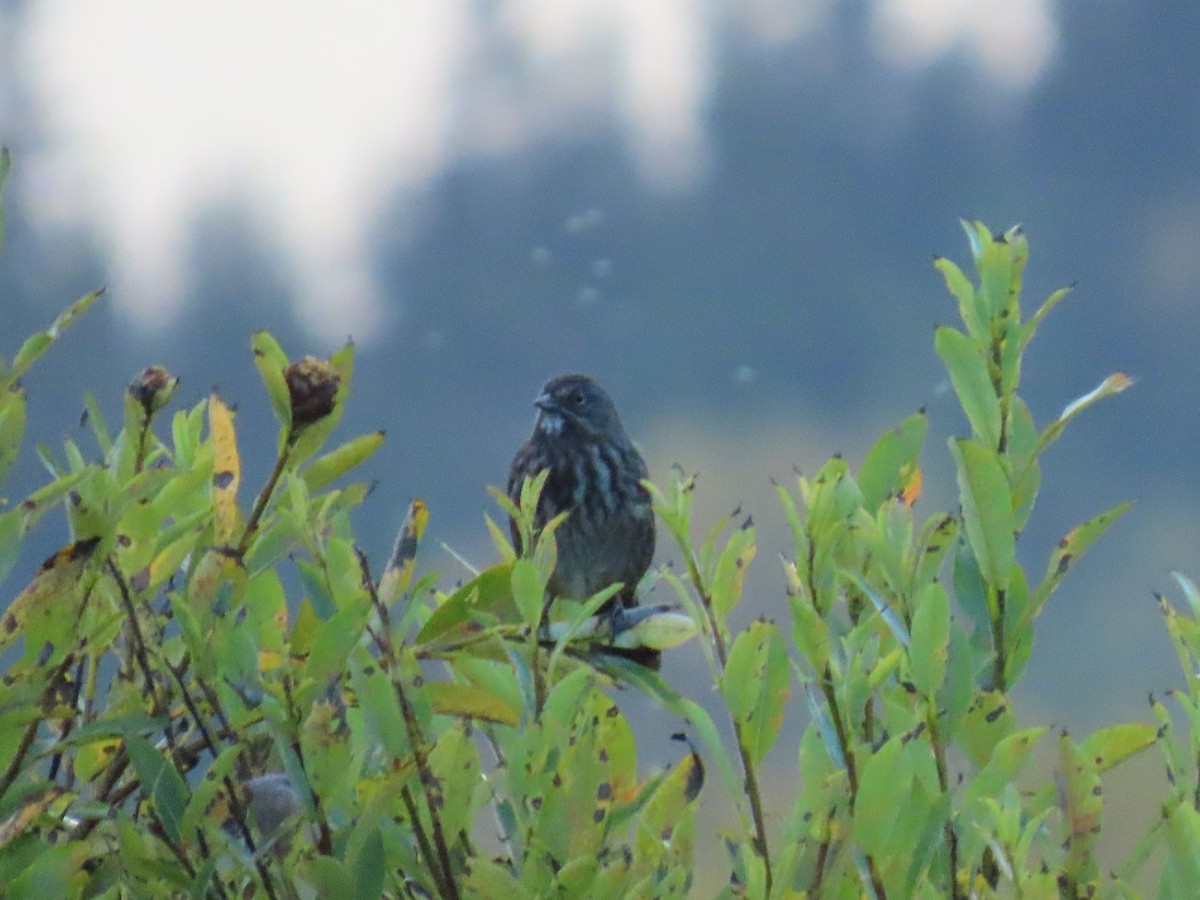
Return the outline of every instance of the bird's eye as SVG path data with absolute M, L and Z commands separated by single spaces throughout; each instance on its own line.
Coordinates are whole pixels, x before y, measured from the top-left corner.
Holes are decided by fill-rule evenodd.
M 569 397 L 569 402 L 575 406 L 579 406 L 583 404 L 585 399 L 583 392 L 577 389 L 571 393 Z

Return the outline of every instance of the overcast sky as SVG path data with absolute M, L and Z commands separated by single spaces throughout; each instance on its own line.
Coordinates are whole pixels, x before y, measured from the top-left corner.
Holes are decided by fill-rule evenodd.
M 45 226 L 84 223 L 108 257 L 113 301 L 149 329 L 173 320 L 181 304 L 190 219 L 204 203 L 238 201 L 275 248 L 302 321 L 315 334 L 369 338 L 403 309 L 403 298 L 381 298 L 365 242 L 384 201 L 419 194 L 444 168 L 465 157 L 515 155 L 532 144 L 616 129 L 650 191 L 688 192 L 705 180 L 710 150 L 706 106 L 720 70 L 714 46 L 721 40 L 751 41 L 766 53 L 786 44 L 821 67 L 829 54 L 829 29 L 846 7 L 831 0 L 751 0 L 723 5 L 697 0 L 518 0 L 501 4 L 461 0 L 361 0 L 347 4 L 218 0 L 198 2 L 39 0 L 9 17 L 5 42 L 13 49 L 4 87 L 26 100 L 45 139 L 22 164 L 17 184 Z M 872 0 L 868 25 L 877 54 L 902 73 L 919 71 L 953 54 L 971 61 L 994 87 L 1020 97 L 1054 61 L 1056 31 L 1046 0 L 1008 0 L 1002 8 L 975 0 Z

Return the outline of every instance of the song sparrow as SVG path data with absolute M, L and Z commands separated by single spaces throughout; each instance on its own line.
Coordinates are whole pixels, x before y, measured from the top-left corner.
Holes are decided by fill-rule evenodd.
M 562 375 L 547 382 L 535 402 L 538 412 L 532 434 L 512 461 L 507 487 L 508 496 L 518 503 L 523 480 L 545 469 L 550 469 L 535 516 L 538 528 L 563 511 L 570 513 L 555 533 L 558 547 L 557 565 L 547 587 L 552 596 L 583 599 L 616 582 L 624 583 L 619 595 L 603 607 L 617 617 L 622 609 L 636 605 L 635 588 L 651 562 L 655 543 L 655 528 L 649 495 L 640 482 L 648 473 L 641 455 L 627 437 L 614 404 L 602 387 L 587 375 Z M 520 550 L 520 537 L 515 523 L 510 522 L 514 542 Z

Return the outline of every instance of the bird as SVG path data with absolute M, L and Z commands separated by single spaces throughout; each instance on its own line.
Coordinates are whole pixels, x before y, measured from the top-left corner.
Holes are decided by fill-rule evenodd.
M 582 600 L 619 581 L 624 586 L 597 611 L 610 614 L 615 633 L 624 610 L 637 605 L 636 586 L 651 564 L 655 546 L 655 529 L 651 498 L 641 482 L 649 475 L 643 458 L 626 434 L 614 402 L 597 381 L 584 374 L 565 374 L 548 380 L 534 401 L 537 412 L 532 434 L 514 455 L 507 484 L 507 495 L 517 505 L 525 479 L 549 469 L 535 514 L 536 529 L 562 512 L 569 513 L 556 530 L 557 562 L 547 585 L 549 596 Z M 519 526 L 510 517 L 510 527 L 516 549 L 522 551 Z

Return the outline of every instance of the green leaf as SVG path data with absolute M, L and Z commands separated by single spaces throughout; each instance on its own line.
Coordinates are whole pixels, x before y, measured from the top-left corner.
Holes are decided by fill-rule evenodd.
M 443 800 L 441 812 L 443 830 L 449 834 L 470 833 L 477 810 L 492 792 L 488 787 L 488 779 L 484 778 L 472 726 L 469 722 L 456 722 L 441 732 L 429 755 L 428 764 L 438 782 Z
M 983 223 L 976 220 L 972 221 L 960 219 L 960 224 L 967 236 L 973 258 L 978 269 L 985 248 L 992 243 L 991 233 Z
M 1099 891 L 1099 869 L 1095 856 L 1096 843 L 1100 828 L 1103 803 L 1098 768 L 1064 731 L 1060 739 L 1060 767 L 1062 775 L 1060 799 L 1067 835 L 1064 845 L 1066 852 L 1063 867 L 1072 896 L 1089 896 Z
M 512 616 L 515 612 L 513 601 L 512 583 L 513 563 L 502 563 L 485 570 L 445 599 L 431 615 L 417 636 L 417 643 L 425 644 L 456 635 L 463 635 L 480 613 L 498 616 Z
M 1181 572 L 1176 571 L 1172 571 L 1171 574 L 1183 591 L 1191 609 L 1193 617 L 1200 617 L 1200 590 L 1191 579 Z
M 856 479 L 863 496 L 863 504 L 867 510 L 875 510 L 887 499 L 900 491 L 905 485 L 908 474 L 915 470 L 927 430 L 928 418 L 922 411 L 908 417 L 898 426 L 882 435 L 868 453 L 860 469 Z
M 1050 294 L 1032 317 L 1023 325 L 1020 337 L 1021 348 L 1024 349 L 1030 342 L 1035 335 L 1038 327 L 1047 314 L 1068 294 L 1073 290 L 1073 285 L 1056 290 Z
M 275 338 L 265 330 L 252 333 L 251 344 L 255 363 L 266 388 L 276 419 L 280 422 L 285 432 L 291 426 L 291 406 L 290 395 L 284 375 L 289 363 L 287 356 Z
M 718 620 L 722 622 L 741 597 L 746 570 L 755 557 L 757 550 L 754 527 L 747 523 L 731 534 L 717 562 L 710 586 L 713 606 Z
M 933 264 L 944 276 L 948 290 L 958 300 L 960 317 L 966 326 L 970 335 L 978 341 L 986 341 L 988 336 L 985 320 L 979 315 L 978 302 L 974 288 L 968 278 L 956 264 L 944 257 L 936 257 Z
M 35 900 L 39 898 L 78 896 L 78 888 L 81 883 L 79 875 L 85 862 L 91 854 L 91 845 L 84 841 L 74 841 L 60 845 L 44 847 L 29 866 L 20 875 L 4 884 L 4 896 L 10 900 Z
M 1200 814 L 1189 803 L 1181 802 L 1176 805 L 1167 818 L 1166 840 L 1167 858 L 1164 864 L 1159 889 L 1159 896 L 1165 898 L 1189 896 L 1200 882 L 1200 855 L 1195 848 L 1200 847 Z
M 961 623 L 953 618 L 951 622 L 948 655 L 947 672 L 939 698 L 946 724 L 946 735 L 956 737 L 962 726 L 973 696 L 979 671 L 990 659 L 990 654 L 981 653 L 972 643 Z
M 91 392 L 86 392 L 84 399 L 86 418 L 94 436 L 104 456 L 108 458 L 112 445 L 112 440 L 107 423 L 99 406 Z
M 981 305 L 986 311 L 989 321 L 998 320 L 1008 306 L 1009 294 L 1013 278 L 1013 249 L 1006 241 L 989 239 L 977 257 L 980 281 L 979 294 L 981 298 Z
M 68 327 L 80 316 L 104 293 L 104 288 L 83 296 L 61 313 L 47 329 L 28 338 L 18 352 L 9 369 L 0 380 L 0 389 L 7 389 L 21 377 L 37 359 L 41 357 L 60 335 Z
M 754 763 L 761 763 L 778 736 L 783 720 L 784 709 L 790 694 L 790 673 L 785 642 L 774 624 L 759 620 L 753 623 L 737 637 L 731 649 L 721 681 L 721 689 L 745 749 Z
M 181 825 L 191 794 L 178 770 L 144 738 L 136 734 L 126 734 L 124 740 L 127 753 L 141 783 L 143 791 L 152 799 L 168 836 L 177 843 L 181 838 Z
M 355 881 L 354 876 L 346 864 L 330 856 L 318 855 L 300 862 L 298 866 L 300 877 L 309 882 L 316 890 L 316 897 L 353 897 Z
M 904 746 L 902 738 L 898 736 L 890 739 L 868 758 L 859 778 L 859 789 L 856 799 L 853 818 L 853 832 L 856 843 L 869 855 L 884 853 L 888 848 L 892 835 L 901 817 L 909 814 L 906 802 L 911 794 L 912 772 L 902 751 Z
M 976 437 L 990 448 L 999 447 L 1001 432 L 1001 416 L 999 400 L 989 372 L 983 349 L 977 341 L 952 328 L 944 326 L 936 330 L 934 347 L 946 366 L 959 401 Z
M 189 835 L 194 833 L 218 795 L 224 788 L 224 776 L 235 777 L 235 766 L 239 756 L 245 749 L 239 745 L 234 744 L 224 748 L 205 773 L 188 802 L 180 821 L 180 833 Z
M 537 628 L 540 623 L 545 599 L 546 584 L 533 561 L 528 558 L 520 558 L 514 562 L 511 575 L 512 595 L 522 621 L 531 628 Z
M 728 789 L 739 795 L 742 785 L 728 752 L 712 719 L 703 707 L 679 694 L 657 673 L 635 663 L 626 663 L 621 670 L 623 680 L 658 702 L 668 711 L 690 723 L 699 735 L 710 760 L 716 762 L 716 767 Z
M 957 545 L 959 522 L 955 517 L 947 513 L 931 517 L 924 522 L 917 538 L 913 545 L 913 552 L 910 558 L 907 590 L 914 593 L 930 582 L 938 578 L 947 554 Z
M 26 404 L 24 391 L 18 388 L 8 388 L 0 391 L 0 485 L 4 482 L 17 459 L 21 442 L 26 428 Z
M 21 512 L 19 508 L 0 514 L 0 585 L 7 579 L 19 558 L 22 545 L 24 532 Z
M 307 675 L 323 683 L 343 670 L 351 650 L 363 638 L 371 608 L 369 603 L 365 602 L 347 606 L 316 625 L 306 671 Z
M 482 856 L 472 858 L 464 878 L 463 885 L 467 890 L 466 896 L 506 898 L 506 900 L 530 900 L 534 896 L 517 881 L 510 867 Z
M 940 583 L 932 582 L 921 592 L 913 619 L 909 652 L 910 672 L 917 689 L 927 695 L 934 695 L 940 687 L 945 675 L 948 656 L 950 620 L 949 601 L 945 590 Z
M 1068 571 L 1086 551 L 1094 541 L 1104 534 L 1113 523 L 1132 507 L 1132 502 L 1125 502 L 1097 515 L 1075 527 L 1064 536 L 1053 552 L 1046 571 L 1036 589 L 1022 624 L 1027 625 L 1039 615 L 1049 597 L 1062 581 Z
M 959 807 L 967 816 L 974 816 L 971 807 L 982 800 L 999 796 L 1006 786 L 1010 784 L 1028 762 L 1038 742 L 1048 729 L 1043 726 L 1013 733 L 996 744 L 987 763 L 971 781 L 963 792 Z
M 962 506 L 966 534 L 984 580 L 992 589 L 1003 590 L 1007 588 L 1015 554 L 1015 540 L 1012 501 L 1006 477 L 994 451 L 973 439 L 951 438 L 950 447 L 956 466 L 960 502 Z
M 1153 726 L 1143 723 L 1124 723 L 1103 728 L 1089 736 L 1080 744 L 1081 753 L 1092 761 L 1098 772 L 1103 772 L 1120 763 L 1154 744 L 1157 738 L 1157 729 Z
M 908 647 L 910 643 L 910 637 L 907 629 L 900 617 L 888 602 L 867 581 L 857 574 L 848 570 L 844 570 L 838 574 L 855 585 L 860 593 L 871 601 L 872 605 L 880 615 L 888 629 L 899 644 L 904 647 Z
M 1004 618 L 1006 663 L 1005 668 L 1005 683 L 1010 686 L 1016 684 L 1022 674 L 1032 652 L 1034 629 L 1028 625 L 1027 615 L 1030 603 L 1029 590 L 1024 571 L 1019 563 L 1014 563 L 1005 599 Z
M 302 476 L 310 491 L 317 491 L 331 483 L 345 473 L 361 464 L 375 453 L 383 443 L 385 432 L 377 431 L 354 438 L 311 462 L 304 468 Z
M 1039 439 L 1035 424 L 1024 400 L 1018 394 L 1011 397 L 1007 426 L 1007 448 L 1005 459 L 1010 468 L 1010 482 L 1012 489 L 1015 531 L 1023 529 L 1032 512 L 1040 486 L 1040 466 L 1037 458 Z
M 357 900 L 375 900 L 384 895 L 387 861 L 379 827 L 371 827 L 368 832 L 365 839 L 352 860 L 350 860 L 353 880 L 353 897 Z
M 44 354 L 54 341 L 53 337 L 48 332 L 37 332 L 26 339 L 12 361 L 11 373 L 23 373 L 40 357 Z
M 960 739 L 962 748 L 973 763 L 981 769 L 990 761 L 997 746 L 1016 731 L 1017 721 L 1007 697 L 999 691 L 990 690 L 979 692 L 968 709 Z
M 956 544 L 952 573 L 952 583 L 957 603 L 971 621 L 975 634 L 987 634 L 990 629 L 990 613 L 987 592 L 977 560 L 965 535 L 960 535 Z
M 789 604 L 793 618 L 793 641 L 800 652 L 808 661 L 814 673 L 823 673 L 829 662 L 831 653 L 830 634 L 828 626 L 812 605 L 805 598 L 798 596 L 789 596 Z

